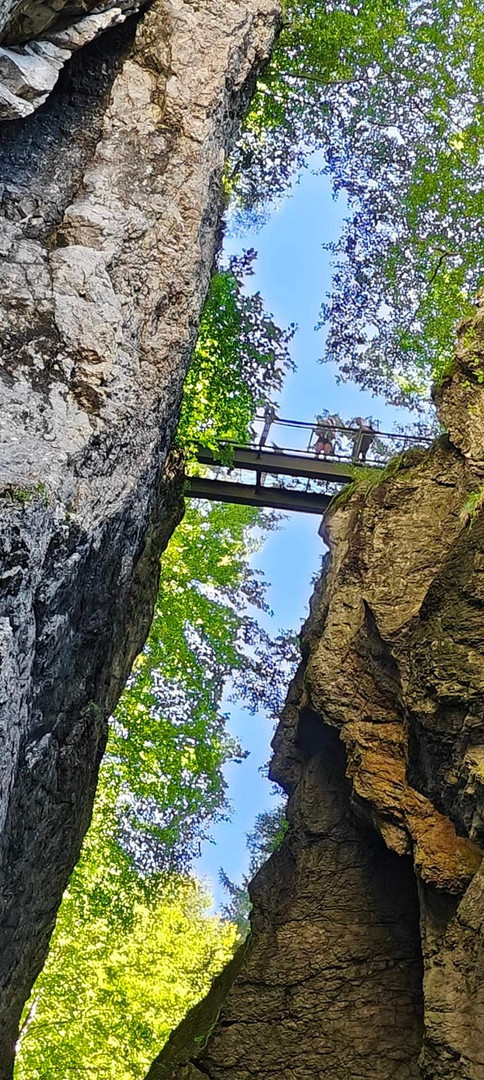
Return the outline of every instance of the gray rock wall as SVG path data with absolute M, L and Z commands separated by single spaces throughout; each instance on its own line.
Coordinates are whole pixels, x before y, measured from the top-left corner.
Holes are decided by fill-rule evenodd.
M 107 721 L 148 632 L 157 584 L 159 555 L 181 515 L 181 462 L 168 454 L 177 419 L 182 387 L 218 239 L 223 161 L 260 66 L 267 58 L 279 17 L 274 0 L 157 0 L 141 21 L 133 17 L 77 53 L 45 105 L 34 116 L 4 124 L 1 133 L 2 182 L 0 323 L 2 348 L 0 430 L 0 748 L 0 1078 L 9 1078 L 19 1013 L 44 958 L 57 907 L 88 823 Z M 42 5 L 19 4 L 16 21 L 33 12 L 40 17 Z
M 23 15 L 28 18 L 24 33 L 29 30 L 31 35 L 35 33 L 36 18 L 32 19 L 26 16 L 34 15 L 42 22 L 42 16 L 58 17 L 42 30 L 42 37 L 32 37 L 23 44 L 23 34 L 14 34 L 8 26 L 3 28 L 0 39 L 8 42 L 0 47 L 0 119 L 17 119 L 30 115 L 46 101 L 57 81 L 61 71 L 74 52 L 83 47 L 110 28 L 124 22 L 129 15 L 138 11 L 141 5 L 139 0 L 128 0 L 127 4 L 109 5 L 78 18 L 75 23 L 56 25 L 66 9 L 56 12 L 42 5 L 24 7 Z
M 302 637 L 303 660 L 276 733 L 271 775 L 289 794 L 289 830 L 283 843 L 252 883 L 252 934 L 245 949 L 202 1005 L 176 1031 L 150 1071 L 148 1080 L 280 1079 L 383 1080 L 484 1080 L 484 543 L 484 300 L 461 328 L 454 372 L 438 391 L 438 405 L 449 432 L 428 451 L 405 454 L 374 484 L 362 482 L 338 497 L 321 528 L 330 549 Z

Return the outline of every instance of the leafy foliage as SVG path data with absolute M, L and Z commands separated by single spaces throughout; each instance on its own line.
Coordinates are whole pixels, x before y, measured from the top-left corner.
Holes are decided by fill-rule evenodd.
M 265 688 L 265 674 L 257 659 L 268 639 L 247 609 L 267 608 L 262 581 L 248 565 L 248 556 L 258 543 L 250 533 L 264 521 L 257 509 L 215 504 L 209 510 L 190 505 L 164 556 L 159 594 L 150 636 L 114 718 L 107 754 L 102 766 L 93 820 L 61 907 L 47 963 L 25 1011 L 15 1080 L 43 1080 L 54 1075 L 66 1080 L 81 1073 L 102 1080 L 141 1080 L 147 1065 L 178 1020 L 207 990 L 211 979 L 231 954 L 237 933 L 235 926 L 207 916 L 209 902 L 197 885 L 179 875 L 194 852 L 208 822 L 224 811 L 225 789 L 222 768 L 226 760 L 242 753 L 226 733 L 221 701 L 225 678 L 243 671 L 243 692 L 256 707 L 258 679 Z
M 232 955 L 236 934 L 235 927 L 209 914 L 210 900 L 198 884 L 188 878 L 172 877 L 150 904 L 128 893 L 132 916 L 129 927 L 120 924 L 111 911 L 90 911 L 90 919 L 80 919 L 79 900 L 82 888 L 69 889 L 64 899 L 47 962 L 25 1012 L 15 1072 L 15 1080 L 70 1080 L 81 1075 L 98 1080 L 142 1080 L 152 1060 L 178 1021 L 207 991 L 213 978 Z M 86 892 L 90 895 L 89 880 L 85 880 Z
M 109 788 L 116 791 L 123 850 L 132 854 L 138 867 L 149 873 L 155 868 L 182 867 L 196 851 L 206 823 L 224 810 L 226 789 L 222 771 L 225 761 L 242 756 L 240 748 L 226 733 L 226 717 L 220 706 L 226 680 L 243 672 L 244 690 L 252 704 L 268 696 L 263 673 L 247 654 L 252 647 L 260 655 L 269 645 L 269 638 L 259 626 L 254 612 L 267 607 L 260 575 L 248 566 L 248 557 L 257 545 L 252 532 L 276 524 L 255 508 L 214 504 L 207 509 L 191 504 L 163 556 L 160 588 L 148 643 L 136 663 L 131 683 L 120 700 L 110 738 L 104 767 Z
M 257 546 L 249 532 L 262 522 L 259 510 L 214 504 L 208 511 L 190 505 L 164 556 L 160 588 L 151 635 L 117 711 L 101 773 L 93 820 L 60 910 L 49 957 L 26 1011 L 15 1080 L 39 1080 L 56 1075 L 67 1080 L 81 1072 L 103 1080 L 139 1078 L 175 1023 L 208 988 L 210 979 L 232 952 L 236 928 L 206 915 L 208 901 L 194 882 L 178 876 L 197 847 L 207 823 L 224 810 L 225 790 L 222 765 L 242 752 L 226 733 L 221 701 L 225 678 L 242 670 L 254 704 L 257 699 L 256 681 L 264 675 L 256 668 L 251 682 L 246 649 L 261 648 L 265 637 L 246 608 L 266 608 L 262 581 L 248 566 L 248 554 Z
M 480 489 L 469 494 L 465 502 L 460 515 L 462 521 L 471 527 L 475 522 L 484 509 L 484 486 L 480 488 Z
M 477 0 L 345 0 L 286 0 L 286 23 L 271 64 L 264 74 L 230 177 L 240 207 L 256 212 L 283 192 L 315 151 L 322 151 L 325 171 L 331 174 L 335 193 L 345 192 L 351 212 L 339 241 L 330 247 L 334 257 L 333 294 L 323 306 L 322 320 L 329 324 L 326 358 L 338 362 L 341 376 L 383 394 L 396 403 L 417 403 L 428 391 L 430 377 L 440 378 L 449 367 L 456 321 L 465 314 L 483 275 L 482 219 L 484 211 L 484 68 L 482 46 L 484 10 Z
M 286 373 L 294 368 L 288 347 L 296 328 L 292 325 L 284 331 L 274 323 L 272 315 L 266 311 L 260 293 L 249 294 L 244 291 L 244 280 L 253 274 L 254 251 L 250 250 L 241 258 L 232 258 L 228 269 L 220 271 L 213 276 L 200 327 L 198 341 L 185 384 L 183 404 L 177 439 L 190 452 L 199 442 L 212 449 L 216 449 L 219 440 L 247 441 L 250 424 L 257 409 L 268 403 L 281 388 Z

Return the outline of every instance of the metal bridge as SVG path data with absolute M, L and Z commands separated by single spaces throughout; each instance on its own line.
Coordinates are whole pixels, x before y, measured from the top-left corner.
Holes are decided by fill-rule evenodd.
M 431 442 L 430 438 L 372 431 L 370 445 L 365 449 L 361 442 L 361 429 L 332 425 L 331 430 L 332 439 L 331 452 L 321 456 L 312 444 L 317 435 L 315 424 L 276 418 L 269 425 L 258 417 L 256 423 L 263 426 L 259 438 L 246 446 L 226 441 L 220 443 L 218 453 L 201 446 L 197 454 L 197 461 L 210 470 L 210 475 L 187 476 L 187 496 L 195 498 L 322 515 L 336 492 L 343 485 L 353 481 L 359 467 L 379 467 L 386 464 L 392 454 L 411 447 L 425 448 Z M 306 432 L 311 432 L 307 449 L 290 446 L 267 445 L 268 430 L 274 426 L 291 429 L 292 441 L 300 441 Z M 275 476 L 291 478 L 289 486 L 279 483 L 275 485 L 266 480 Z M 244 477 L 246 473 L 256 474 L 249 484 Z

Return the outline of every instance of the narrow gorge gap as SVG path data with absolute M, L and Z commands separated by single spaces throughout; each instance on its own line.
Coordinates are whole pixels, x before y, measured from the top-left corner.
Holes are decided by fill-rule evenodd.
M 21 1020 L 16 1070 L 17 1080 L 70 1076 L 83 1058 L 102 1080 L 141 1080 L 156 1052 L 150 1080 L 187 1080 L 189 1074 L 270 1078 L 296 1068 L 298 1080 L 327 1075 L 332 1080 L 480 1080 L 484 1043 L 481 956 L 482 716 L 482 320 L 472 298 L 480 279 L 475 145 L 481 140 L 479 71 L 471 65 L 480 21 L 474 0 L 450 14 L 434 0 L 431 33 L 420 5 L 401 11 L 378 3 L 342 11 L 286 0 L 283 29 L 273 0 L 216 3 L 156 0 L 141 15 L 131 3 L 58 15 L 41 10 L 39 40 L 9 37 L 10 2 L 0 64 L 2 116 L 34 114 L 3 124 L 2 253 L 5 448 L 2 452 L 0 772 L 1 1080 L 10 1080 L 17 1021 L 34 976 L 43 969 Z M 315 518 L 275 520 L 258 512 L 267 478 L 259 469 L 252 505 L 189 502 L 185 469 L 206 468 L 196 445 L 231 469 L 230 445 L 275 439 L 274 454 L 288 454 L 267 412 L 310 422 L 290 453 L 349 461 L 344 495 L 326 477 L 323 503 L 336 494 L 319 535 Z M 288 822 L 260 772 L 297 653 L 295 634 L 325 547 L 330 549 L 303 631 L 302 657 L 274 736 L 271 773 L 289 794 Z M 396 424 L 402 451 L 389 464 L 380 432 Z M 215 914 L 193 871 L 208 876 L 228 919 Z M 214 275 L 223 198 L 233 205 Z M 314 366 L 322 348 L 312 327 L 328 322 L 325 369 Z M 432 377 L 444 440 L 425 405 Z M 233 142 L 259 75 L 261 82 L 240 142 Z M 253 933 L 208 990 L 247 929 L 250 896 Z M 102 758 L 93 822 L 71 877 L 88 821 Z M 38 102 L 67 56 L 67 63 L 45 105 Z M 43 966 L 62 891 L 66 887 L 47 964 Z M 239 855 L 249 832 L 250 874 Z M 466 316 L 453 359 L 457 314 Z M 19 27 L 36 21 L 23 3 Z M 235 822 L 227 821 L 227 797 L 235 802 Z M 412 420 L 421 446 L 406 438 Z

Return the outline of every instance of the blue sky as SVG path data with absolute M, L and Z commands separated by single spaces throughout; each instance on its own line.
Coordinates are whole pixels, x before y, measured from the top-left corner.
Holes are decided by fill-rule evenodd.
M 322 301 L 331 284 L 329 256 L 321 245 L 338 237 L 346 211 L 345 201 L 333 202 L 328 177 L 305 172 L 290 194 L 259 231 L 227 236 L 225 246 L 226 254 L 235 254 L 252 247 L 258 252 L 255 275 L 248 281 L 251 291 L 260 291 L 267 306 L 281 327 L 295 321 L 299 328 L 291 349 L 298 371 L 288 377 L 279 401 L 279 414 L 286 418 L 311 421 L 317 413 L 326 408 L 346 418 L 371 415 L 380 419 L 380 430 L 391 430 L 396 419 L 408 419 L 408 414 L 390 407 L 372 395 L 349 384 L 336 385 L 334 366 L 319 363 L 324 341 L 322 331 L 314 331 Z M 201 858 L 195 864 L 196 872 L 208 879 L 217 906 L 225 901 L 226 895 L 217 881 L 221 865 L 232 880 L 239 881 L 249 864 L 244 835 L 252 828 L 256 814 L 275 804 L 271 786 L 258 770 L 270 757 L 271 722 L 261 716 L 252 717 L 241 709 L 227 706 L 230 716 L 230 730 L 249 751 L 249 757 L 240 765 L 228 765 L 226 772 L 232 809 L 231 821 L 218 823 L 212 830 L 213 842 L 204 844 Z M 319 519 L 314 515 L 288 514 L 281 530 L 270 535 L 263 548 L 254 558 L 253 564 L 264 571 L 270 584 L 268 599 L 274 614 L 270 629 L 274 633 L 283 628 L 299 629 L 307 614 L 313 575 L 319 567 L 324 548 L 318 534 Z

